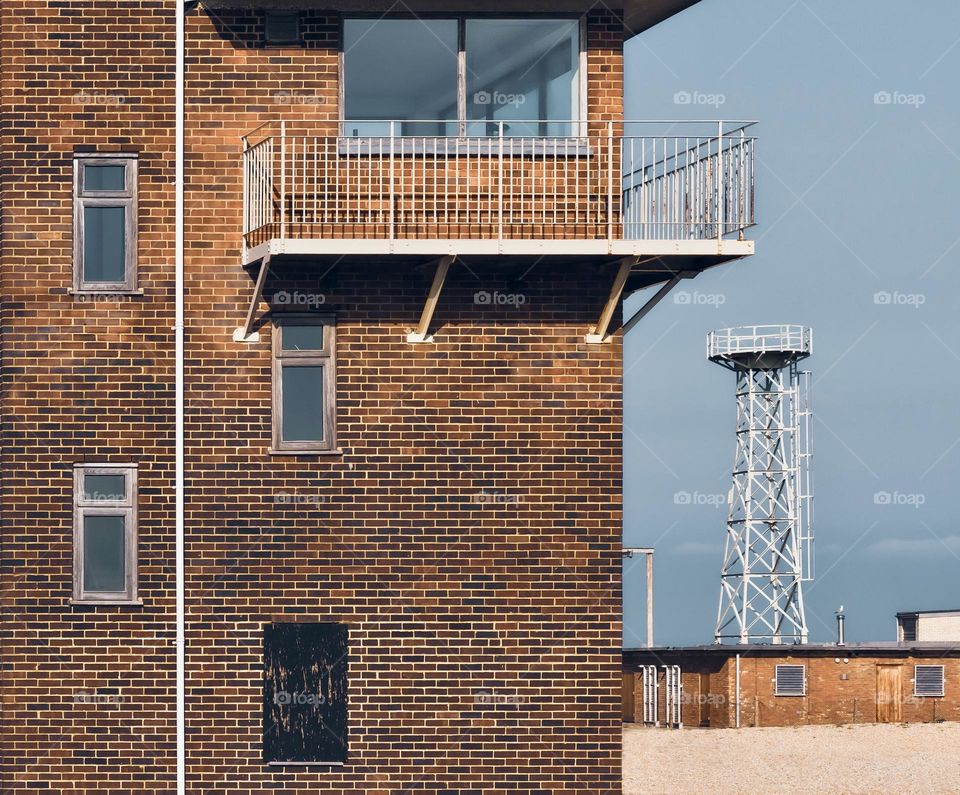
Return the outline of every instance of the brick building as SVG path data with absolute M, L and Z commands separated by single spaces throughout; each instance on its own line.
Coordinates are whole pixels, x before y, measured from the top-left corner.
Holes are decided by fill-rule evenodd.
M 660 129 L 623 120 L 623 43 L 692 2 L 431 3 L 315 2 L 128 0 L 5 0 L 0 8 L 2 388 L 3 788 L 8 793 L 605 792 L 620 786 L 622 295 L 663 285 L 752 253 L 753 139 L 742 124 Z
M 668 700 L 675 698 L 683 726 L 719 728 L 886 722 L 928 722 L 960 720 L 960 649 L 955 644 L 931 642 L 901 643 L 871 643 L 790 645 L 718 645 L 624 650 L 623 719 L 648 724 L 668 724 Z M 680 696 L 668 696 L 667 667 L 679 671 Z

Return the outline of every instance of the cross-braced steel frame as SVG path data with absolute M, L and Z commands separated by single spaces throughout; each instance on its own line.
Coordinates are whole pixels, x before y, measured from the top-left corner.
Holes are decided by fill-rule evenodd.
M 804 610 L 802 582 L 812 576 L 812 555 L 808 377 L 798 370 L 797 363 L 811 353 L 810 330 L 792 326 L 762 326 L 713 332 L 708 341 L 710 359 L 736 372 L 737 444 L 722 571 L 715 643 L 807 643 L 808 633 Z

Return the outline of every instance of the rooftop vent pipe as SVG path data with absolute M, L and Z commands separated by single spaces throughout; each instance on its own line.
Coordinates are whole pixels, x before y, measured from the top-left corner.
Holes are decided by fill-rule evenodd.
M 845 646 L 845 642 L 844 621 L 845 623 L 844 607 L 841 605 L 839 609 L 836 613 L 837 625 L 837 646 Z

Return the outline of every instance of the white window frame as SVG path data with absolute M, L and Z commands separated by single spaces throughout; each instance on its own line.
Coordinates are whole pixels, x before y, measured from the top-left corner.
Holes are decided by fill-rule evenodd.
M 778 664 L 775 666 L 774 689 L 774 695 L 777 697 L 805 697 L 807 694 L 807 673 L 805 664 Z M 781 669 L 786 669 L 789 668 L 797 668 L 801 669 L 802 675 L 802 683 L 801 692 L 785 692 L 780 690 L 780 675 Z
M 920 698 L 930 697 L 931 698 L 942 698 L 945 694 L 945 666 L 936 664 L 918 664 L 914 666 L 914 696 Z M 938 693 L 921 693 L 917 691 L 919 676 L 919 668 L 930 669 L 939 669 L 940 679 L 940 689 Z
M 79 153 L 74 156 L 73 209 L 73 292 L 77 294 L 98 293 L 113 293 L 128 294 L 137 292 L 138 210 L 138 155 L 130 153 Z M 124 279 L 116 281 L 89 281 L 84 278 L 84 257 L 85 213 L 86 207 L 121 206 L 125 209 Z M 88 190 L 84 184 L 85 165 L 104 166 L 120 166 L 125 169 L 124 189 L 120 191 L 100 190 Z
M 121 464 L 96 463 L 92 464 L 75 464 L 73 475 L 74 511 L 73 548 L 73 602 L 87 604 L 138 604 L 138 538 L 137 515 L 138 491 L 138 469 L 136 464 Z M 83 583 L 85 518 L 89 516 L 119 516 L 124 518 L 125 587 L 123 591 L 111 592 L 87 591 Z M 84 476 L 89 475 L 123 475 L 125 479 L 125 493 L 122 500 L 91 500 L 84 496 Z

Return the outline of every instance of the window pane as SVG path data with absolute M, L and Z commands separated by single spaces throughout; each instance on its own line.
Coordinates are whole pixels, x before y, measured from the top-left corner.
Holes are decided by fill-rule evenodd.
M 347 19 L 344 23 L 345 118 L 350 120 L 401 121 L 457 120 L 458 112 L 458 24 L 456 20 L 382 19 Z M 456 134 L 457 124 L 406 124 L 397 126 L 397 134 L 430 136 Z M 365 124 L 347 123 L 345 135 L 372 136 L 389 134 L 390 124 Z
M 283 351 L 322 351 L 324 347 L 324 326 L 317 324 L 298 326 L 283 324 L 281 332 L 281 346 Z
M 84 245 L 83 282 L 125 282 L 125 207 L 113 207 L 88 206 L 84 208 Z
M 83 562 L 84 590 L 90 592 L 122 592 L 126 591 L 125 576 L 125 520 L 123 516 L 88 516 L 84 516 L 84 539 Z
M 324 439 L 323 416 L 323 366 L 314 366 L 282 366 L 282 406 L 282 440 L 286 442 L 320 442 Z
M 125 181 L 125 167 L 121 165 L 86 165 L 84 168 L 83 191 L 122 191 L 126 190 Z
M 573 126 L 567 122 L 579 119 L 578 69 L 579 65 L 579 22 L 572 20 L 495 19 L 491 20 L 468 20 L 466 25 L 467 89 L 468 118 L 488 120 L 486 125 L 468 125 L 470 135 L 494 135 L 500 127 L 492 122 L 505 121 L 504 134 L 515 136 L 571 135 Z M 551 122 L 542 124 L 519 123 L 536 120 Z
M 125 476 L 121 474 L 107 474 L 103 475 L 85 474 L 83 478 L 84 486 L 84 500 L 117 501 L 126 500 Z

